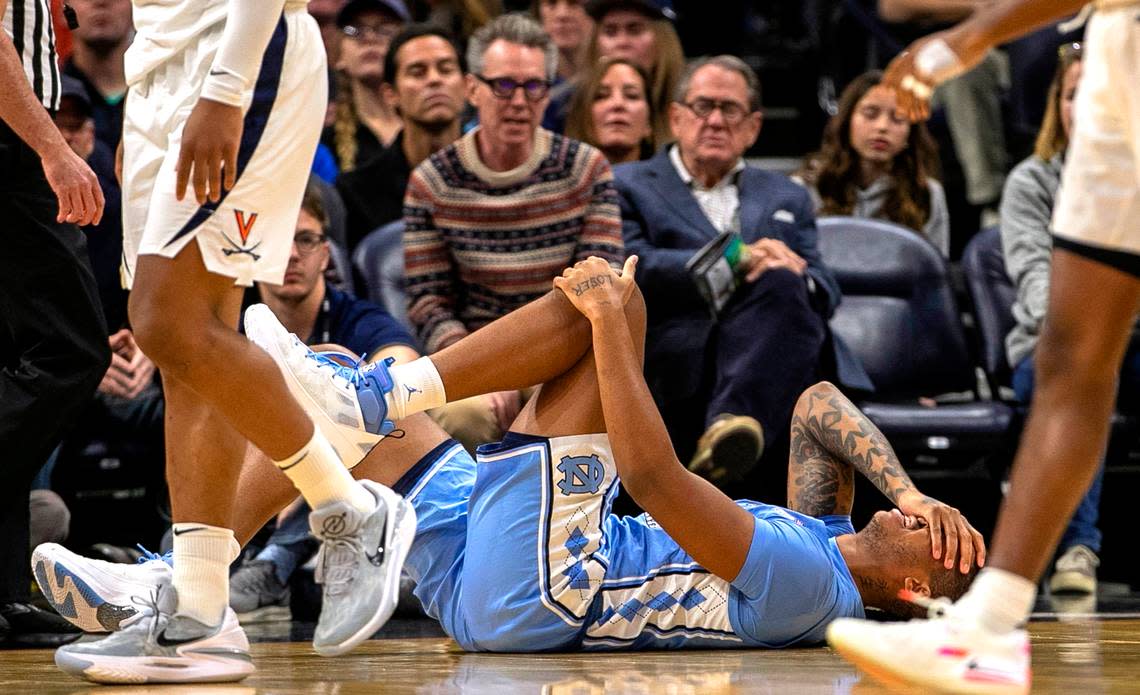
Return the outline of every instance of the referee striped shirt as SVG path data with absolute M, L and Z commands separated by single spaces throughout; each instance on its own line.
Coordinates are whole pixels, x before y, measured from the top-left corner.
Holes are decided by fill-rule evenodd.
M 11 39 L 20 58 L 27 78 L 38 100 L 49 110 L 58 110 L 60 98 L 60 80 L 50 6 L 50 0 L 8 0 L 3 19 L 3 29 Z

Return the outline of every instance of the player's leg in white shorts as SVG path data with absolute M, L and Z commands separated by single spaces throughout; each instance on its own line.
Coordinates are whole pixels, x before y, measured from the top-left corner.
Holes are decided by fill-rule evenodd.
M 182 201 L 175 198 L 176 169 L 184 123 L 197 100 L 198 89 L 212 63 L 222 33 L 218 26 L 181 54 L 153 71 L 130 90 L 125 109 L 123 180 L 124 239 L 123 275 L 128 287 L 132 281 L 138 254 L 156 254 L 173 259 L 190 241 L 196 241 L 208 271 L 234 278 L 237 284 L 250 285 L 254 281 L 281 282 L 290 254 L 294 227 L 322 125 L 327 102 L 326 62 L 317 26 L 303 9 L 286 11 L 283 26 L 271 39 L 243 124 L 236 185 L 218 202 L 199 206 L 190 189 Z
M 1140 81 L 1140 4 L 1100 10 L 1094 15 L 1087 28 L 1081 81 L 1074 106 L 1074 130 L 1067 156 L 1052 226 L 1059 246 L 1127 270 L 1132 256 L 1136 257 L 1134 265 L 1140 267 Z

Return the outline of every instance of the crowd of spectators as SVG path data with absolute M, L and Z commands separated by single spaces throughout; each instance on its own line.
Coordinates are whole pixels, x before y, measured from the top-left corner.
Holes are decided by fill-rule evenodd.
M 839 90 L 814 153 L 806 151 L 794 173 L 748 157 L 764 142 L 765 115 L 755 61 L 729 55 L 687 61 L 675 24 L 686 5 L 665 0 L 429 0 L 311 0 L 330 60 L 330 101 L 283 286 L 251 289 L 250 300 L 267 303 L 287 327 L 311 344 L 333 344 L 369 359 L 411 359 L 440 349 L 549 291 L 551 279 L 576 262 L 596 255 L 619 267 L 629 253 L 641 257 L 636 276 L 649 308 L 645 374 L 668 423 L 695 423 L 672 432 L 678 451 L 692 452 L 689 466 L 720 485 L 741 485 L 758 463 L 786 456 L 788 421 L 798 393 L 822 377 L 857 395 L 875 390 L 856 356 L 828 326 L 842 293 L 818 246 L 817 216 L 876 218 L 906 228 L 954 261 L 950 205 L 940 162 L 954 157 L 965 176 L 966 197 L 992 221 L 1000 220 L 1006 263 L 1018 292 L 1008 350 L 1016 398 L 1027 403 L 1032 392 L 1033 350 L 1046 308 L 1051 240 L 1048 225 L 1072 121 L 1071 102 L 1080 74 L 1080 45 L 1062 47 L 1034 153 L 1008 172 L 1001 103 L 1007 57 L 997 52 L 975 71 L 942 89 L 936 99 L 952 137 L 953 152 L 940 151 L 927 127 L 902 118 L 874 60 Z M 118 276 L 122 236 L 115 163 L 126 91 L 122 58 L 132 36 L 130 0 L 70 0 L 80 21 L 63 67 L 62 104 L 54 119 L 72 148 L 97 174 L 108 204 L 101 223 L 84 228 L 107 322 L 112 361 L 92 401 L 46 465 L 34 504 L 38 538 L 66 538 L 67 509 L 49 490 L 66 476 L 90 475 L 89 458 L 140 460 L 149 499 L 162 506 L 163 394 L 153 365 L 134 341 Z M 276 533 L 233 576 L 233 602 L 245 619 L 286 614 L 290 576 L 313 553 L 300 503 L 277 519 Z M 363 270 L 343 260 L 392 229 L 402 236 L 404 306 L 383 306 L 334 288 L 324 276 L 340 278 L 350 289 Z M 469 449 L 502 437 L 529 394 L 525 390 L 475 398 L 433 411 L 432 416 Z M 1095 589 L 1100 476 L 1075 515 L 1062 547 L 1055 590 Z M 896 35 L 916 36 L 960 17 L 969 3 L 856 2 Z M 728 259 L 731 276 L 719 302 L 708 294 L 698 260 L 711 249 Z M 1131 351 L 1121 378 L 1122 403 L 1140 387 L 1140 359 Z M 93 543 L 99 530 L 88 526 L 74 538 Z

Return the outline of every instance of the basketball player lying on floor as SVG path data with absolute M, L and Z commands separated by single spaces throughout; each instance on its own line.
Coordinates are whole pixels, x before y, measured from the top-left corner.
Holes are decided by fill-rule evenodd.
M 787 509 L 748 501 L 733 501 L 680 464 L 642 376 L 644 303 L 632 279 L 633 258 L 619 275 L 600 259 L 591 259 L 563 272 L 553 292 L 429 358 L 385 370 L 341 367 L 295 342 L 266 310 L 247 312 L 246 333 L 274 356 L 310 412 L 344 456 L 377 441 L 377 436 L 335 422 L 346 414 L 331 412 L 349 400 L 373 430 L 387 430 L 399 419 L 404 436 L 385 438 L 352 470 L 357 477 L 389 485 L 412 501 L 419 523 L 406 563 L 424 607 L 465 650 L 526 651 L 679 647 L 781 647 L 822 642 L 827 623 L 840 616 L 862 616 L 866 605 L 901 614 L 917 612 L 897 595 L 905 589 L 918 596 L 960 596 L 985 553 L 982 537 L 958 511 L 919 493 L 882 435 L 833 385 L 821 382 L 804 392 L 794 409 Z M 170 574 L 162 562 L 125 568 L 82 558 L 56 546 L 40 546 L 35 558 L 58 583 L 44 590 L 55 606 L 74 601 L 70 616 L 85 629 L 108 629 L 146 618 L 126 597 L 144 593 Z M 480 448 L 476 461 L 420 412 L 445 400 L 543 383 L 502 442 Z M 271 464 L 247 465 L 241 475 L 236 533 L 244 543 L 296 493 Z M 877 513 L 859 534 L 850 525 L 855 469 L 868 477 L 899 509 Z M 625 518 L 609 514 L 620 481 L 647 514 Z

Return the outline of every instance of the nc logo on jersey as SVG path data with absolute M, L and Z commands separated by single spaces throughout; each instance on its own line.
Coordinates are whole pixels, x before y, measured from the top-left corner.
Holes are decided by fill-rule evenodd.
M 563 474 L 563 478 L 558 483 L 558 487 L 563 495 L 580 494 L 592 494 L 597 493 L 605 478 L 605 467 L 595 454 L 589 456 L 563 457 L 557 466 L 557 470 Z
M 247 248 L 246 245 L 258 217 L 258 213 L 248 213 L 243 210 L 233 210 L 238 234 L 242 243 L 237 243 L 223 232 L 222 235 L 231 246 L 231 248 L 223 249 L 223 253 L 227 256 L 231 256 L 235 254 L 246 254 L 250 256 L 256 261 L 260 259 L 260 255 L 254 252 L 261 242 Z

